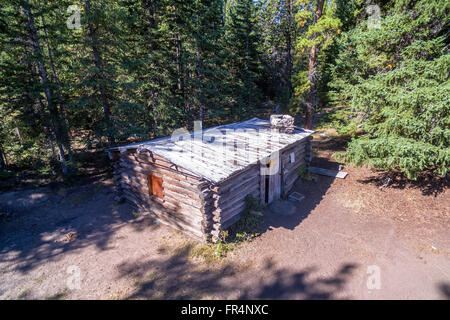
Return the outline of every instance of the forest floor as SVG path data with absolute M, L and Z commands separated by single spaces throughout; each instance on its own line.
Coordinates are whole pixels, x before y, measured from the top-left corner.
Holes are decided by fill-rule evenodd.
M 99 175 L 87 184 L 70 187 L 57 185 L 0 194 L 0 203 L 14 209 L 13 213 L 0 221 L 0 299 L 233 299 L 273 298 L 290 299 L 450 299 L 450 199 L 447 188 L 395 182 L 385 187 L 381 186 L 376 174 L 367 168 L 344 167 L 349 174 L 344 180 L 318 175 L 315 180 L 297 183 L 296 190 L 305 195 L 305 200 L 295 205 L 294 213 L 289 215 L 269 207 L 265 211 L 260 236 L 240 244 L 224 258 L 214 260 L 204 259 L 193 254 L 201 245 L 181 234 L 154 222 L 147 216 L 137 216 L 127 204 L 114 204 L 113 199 L 113 186 L 108 174 Z M 342 150 L 344 142 L 330 130 L 314 136 L 315 166 L 334 168 L 338 166 L 331 155 Z

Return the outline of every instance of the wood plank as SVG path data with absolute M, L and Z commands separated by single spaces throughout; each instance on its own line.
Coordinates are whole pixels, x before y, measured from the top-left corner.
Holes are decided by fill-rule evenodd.
M 293 173 L 297 174 L 297 170 L 303 165 L 306 165 L 306 161 L 303 159 L 301 159 L 301 161 L 296 162 L 292 164 L 288 167 L 283 169 L 283 176 L 284 178 L 288 176 L 288 175 L 295 174 Z
M 348 173 L 346 172 L 334 170 L 325 169 L 323 168 L 313 167 L 309 167 L 309 170 L 314 173 L 317 174 L 322 175 L 339 178 L 344 179 L 347 175 Z
M 281 195 L 281 167 L 280 167 L 278 171 L 274 174 L 269 175 L 269 186 L 268 199 L 268 203 L 270 203 L 274 201 L 279 199 Z M 280 161 L 278 157 L 278 162 L 280 166 L 281 166 Z
M 219 183 L 213 190 L 217 192 L 222 192 L 222 190 L 227 193 L 226 189 L 234 187 L 232 184 L 236 185 L 236 181 L 242 180 L 255 175 L 259 175 L 259 165 L 255 164 L 239 172 L 237 172 L 230 176 L 225 180 Z
M 191 219 L 199 220 L 203 219 L 203 214 L 201 208 L 197 208 L 185 202 L 178 199 L 173 199 L 169 196 L 166 196 L 164 200 L 158 198 L 141 192 L 130 185 L 128 185 L 123 188 L 123 191 L 135 198 L 139 200 L 142 204 L 149 205 L 154 205 L 164 207 L 180 214 L 193 217 Z
M 259 196 L 259 187 L 258 185 L 254 185 L 247 189 L 248 190 L 243 190 L 239 195 L 229 200 L 225 200 L 223 204 L 219 206 L 218 207 L 219 210 L 223 212 L 227 210 L 228 208 L 233 207 L 239 202 L 244 202 L 245 198 L 249 195 L 251 195 L 256 198 L 260 197 Z
M 265 205 L 266 203 L 265 199 L 266 189 L 266 176 L 264 175 L 260 175 L 260 203 Z
M 175 222 L 180 223 L 184 223 L 192 228 L 196 228 L 200 229 L 202 225 L 203 220 L 198 218 L 194 219 L 193 217 L 187 215 L 183 215 L 178 212 L 172 210 L 164 207 L 154 202 L 150 206 L 150 204 L 139 200 L 135 195 L 136 194 L 131 194 L 127 192 L 126 194 L 126 198 L 134 203 L 138 208 L 143 209 L 149 211 L 154 211 L 156 215 L 161 216 L 165 216 L 169 219 L 173 220 Z
M 305 150 L 303 147 L 302 149 L 298 150 L 293 150 L 290 152 L 281 156 L 281 162 L 283 166 L 283 167 L 290 164 L 291 162 L 291 153 L 294 153 L 295 161 L 293 162 L 295 162 L 301 159 L 304 159 L 306 155 Z
M 120 162 L 120 166 L 126 168 L 130 169 L 134 169 L 139 172 L 146 174 L 150 174 L 154 172 L 162 174 L 168 174 L 174 177 L 181 176 L 190 181 L 194 183 L 201 183 L 201 177 L 196 176 L 178 171 L 171 168 L 162 166 L 152 163 L 146 163 L 140 162 L 127 158 L 123 158 Z

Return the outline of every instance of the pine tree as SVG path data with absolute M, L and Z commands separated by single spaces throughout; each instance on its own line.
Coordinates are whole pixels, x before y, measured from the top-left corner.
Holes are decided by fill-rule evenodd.
M 297 39 L 296 44 L 298 59 L 298 73 L 295 77 L 295 95 L 293 102 L 294 111 L 299 111 L 302 104 L 304 104 L 305 114 L 305 128 L 311 128 L 314 109 L 318 106 L 317 97 L 317 85 L 320 78 L 321 69 L 319 65 L 323 51 L 331 44 L 334 35 L 339 32 L 339 28 L 341 24 L 340 20 L 334 15 L 335 7 L 334 2 L 321 0 L 314 1 L 300 0 L 298 4 L 300 8 L 297 14 L 296 19 L 299 28 L 304 30 Z
M 105 6 L 92 6 L 91 0 L 84 0 L 83 5 L 86 17 L 86 22 L 87 26 L 86 31 L 86 46 L 91 50 L 92 56 L 92 78 L 94 87 L 98 90 L 99 98 L 103 111 L 105 130 L 106 135 L 111 146 L 115 145 L 115 131 L 111 113 L 112 106 L 111 105 L 110 97 L 114 79 L 110 79 L 113 77 L 114 68 L 111 64 L 105 63 L 101 46 L 106 44 L 105 42 L 101 43 L 99 41 L 99 28 L 102 23 L 106 23 L 105 13 L 108 12 Z
M 235 119 L 247 118 L 260 102 L 261 96 L 260 88 L 258 87 L 259 75 L 261 73 L 260 40 L 260 31 L 256 14 L 256 6 L 252 0 L 236 0 L 229 9 L 229 14 L 226 20 L 226 46 L 229 51 L 229 56 L 226 62 L 227 67 L 230 73 L 230 77 L 229 84 L 232 89 L 231 95 L 233 100 L 231 110 L 232 117 Z
M 16 33 L 17 37 L 14 37 L 13 46 L 23 46 L 25 50 L 23 53 L 24 62 L 27 69 L 31 71 L 30 78 L 34 81 L 35 85 L 30 88 L 37 89 L 30 92 L 28 87 L 24 88 L 21 95 L 31 101 L 28 105 L 36 105 L 40 113 L 40 117 L 44 126 L 48 116 L 50 120 L 46 129 L 44 130 L 47 134 L 54 154 L 53 144 L 52 140 L 55 139 L 59 153 L 59 159 L 63 174 L 67 176 L 69 172 L 66 160 L 66 150 L 69 154 L 69 160 L 71 156 L 70 140 L 68 136 L 68 129 L 61 111 L 61 100 L 59 101 L 60 105 L 58 106 L 54 88 L 59 88 L 58 83 L 53 82 L 56 79 L 51 79 L 49 74 L 47 64 L 49 60 L 54 72 L 54 64 L 47 46 L 47 56 L 43 49 L 42 43 L 46 38 L 46 29 L 43 25 L 44 35 L 43 37 L 39 29 L 39 14 L 42 19 L 44 14 L 42 6 L 40 6 L 27 0 L 17 2 L 8 8 L 19 11 L 18 22 Z M 18 113 L 24 115 L 28 111 L 24 110 Z M 40 96 L 41 91 L 45 97 Z M 23 146 L 21 137 L 19 137 L 21 141 L 21 146 Z
M 226 115 L 223 110 L 228 106 L 227 96 L 229 88 L 226 82 L 228 74 L 224 67 L 227 52 L 223 47 L 223 42 L 224 28 L 222 22 L 222 1 L 215 0 L 199 1 L 194 1 L 193 24 L 193 33 L 195 56 L 195 71 L 193 77 L 193 83 L 194 101 L 196 118 L 202 122 L 206 119 L 210 122 L 217 122 L 217 119 Z
M 298 8 L 293 0 L 260 0 L 258 3 L 258 9 L 261 22 L 261 34 L 263 51 L 263 55 L 262 59 L 264 67 L 263 84 L 263 90 L 266 96 L 276 102 L 281 104 L 284 109 L 287 109 L 292 95 L 292 85 L 294 46 L 298 29 L 295 22 L 295 16 Z
M 333 77 L 330 86 L 334 88 L 333 97 L 339 105 L 349 105 L 353 114 L 351 122 L 360 127 L 362 131 L 362 135 L 352 140 L 345 155 L 347 161 L 353 162 L 359 165 L 368 164 L 378 169 L 404 173 L 409 179 L 416 179 L 422 172 L 431 172 L 442 175 L 447 175 L 450 157 L 449 74 L 450 56 L 446 48 L 445 36 L 448 31 L 449 4 L 438 1 L 403 1 L 390 4 L 389 11 L 382 16 L 381 28 L 368 28 L 366 19 L 343 35 L 338 41 L 340 52 L 333 67 Z

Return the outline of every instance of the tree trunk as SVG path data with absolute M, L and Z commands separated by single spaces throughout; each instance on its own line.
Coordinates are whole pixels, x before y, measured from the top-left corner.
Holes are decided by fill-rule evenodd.
M 6 157 L 4 156 L 4 152 L 2 147 L 0 144 L 0 169 L 6 169 L 7 165 L 7 163 L 5 159 Z
M 177 34 L 176 37 L 176 51 L 177 76 L 177 86 L 179 94 L 181 94 L 182 100 L 183 109 L 185 110 L 186 114 L 185 123 L 186 121 L 186 126 L 189 127 L 189 116 L 190 110 L 189 110 L 186 102 L 185 87 L 184 69 L 183 54 L 183 47 L 181 38 L 179 34 Z
M 157 46 L 154 40 L 153 33 L 153 29 L 156 28 L 155 14 L 156 14 L 155 2 L 151 0 L 143 0 L 143 5 L 145 10 L 147 21 L 146 20 L 147 26 L 148 48 L 149 52 L 153 52 L 156 50 Z M 149 136 L 154 138 L 156 136 L 157 124 L 155 115 L 156 103 L 156 99 L 158 99 L 158 94 L 157 90 L 153 87 L 151 87 L 149 95 L 150 95 L 150 101 L 147 102 L 147 110 L 149 118 L 147 123 L 149 130 Z
M 245 75 L 247 82 L 246 86 L 247 110 L 251 109 L 250 108 L 251 102 L 250 98 L 251 96 L 251 91 L 250 93 L 251 88 L 250 88 L 249 84 L 251 80 L 249 68 L 249 38 L 250 30 L 247 29 L 246 32 L 246 43 L 245 62 L 245 69 L 246 75 Z
M 225 1 L 222 1 L 222 25 L 224 28 L 226 21 L 226 14 L 227 0 L 223 0 Z
M 290 100 L 292 92 L 292 85 L 291 81 L 293 65 L 292 52 L 292 34 L 291 36 L 292 28 L 292 1 L 290 0 L 286 0 L 287 22 L 286 46 L 287 59 L 286 64 L 287 89 L 288 101 Z
M 19 139 L 19 141 L 22 148 L 23 146 L 23 141 L 21 136 L 20 131 L 18 127 L 17 126 L 14 130 Z
M 111 147 L 115 145 L 115 139 L 113 125 L 111 119 L 111 110 L 107 95 L 105 86 L 103 84 L 101 80 L 98 84 L 98 88 L 100 92 L 101 101 L 104 115 L 104 120 L 106 125 L 108 141 Z M 89 37 L 91 49 L 93 53 L 95 67 L 99 70 L 97 77 L 103 78 L 103 64 L 102 59 L 99 52 L 98 46 L 97 35 L 93 24 L 91 19 L 88 20 Z M 85 0 L 84 5 L 85 11 L 87 15 L 92 15 L 91 9 L 91 5 L 90 0 Z
M 197 66 L 196 71 L 197 81 L 200 85 L 201 76 L 201 72 L 203 65 L 200 53 L 200 50 L 198 41 L 197 40 L 196 56 L 197 62 Z M 201 90 L 201 87 L 198 88 L 198 92 L 199 112 L 199 119 L 201 123 L 203 127 L 204 117 L 204 103 L 203 94 Z
M 34 22 L 34 18 L 31 11 L 29 0 L 24 0 L 25 5 L 21 6 L 21 10 L 27 19 L 27 27 L 29 35 L 29 42 L 33 49 L 36 57 L 37 64 L 39 75 L 44 86 L 44 91 L 47 102 L 47 107 L 49 111 L 59 150 L 61 155 L 61 163 L 63 174 L 67 176 L 68 172 L 64 155 L 64 150 L 62 144 L 64 140 L 62 136 L 60 117 L 58 110 L 54 104 L 52 91 L 51 91 L 46 69 L 42 59 L 42 53 L 39 42 L 38 35 L 35 28 Z
M 308 81 L 310 82 L 310 86 L 307 95 L 306 105 L 305 112 L 305 129 L 312 129 L 313 112 L 317 102 L 316 90 L 317 78 L 317 72 L 316 68 L 317 58 L 317 47 L 314 43 L 310 50 L 308 69 Z M 313 23 L 316 24 L 322 15 L 323 8 L 324 4 L 324 0 L 318 0 Z M 314 40 L 315 36 L 314 34 L 313 38 Z
M 58 99 L 60 110 L 59 110 L 61 117 L 63 135 L 65 139 L 64 144 L 68 155 L 69 161 L 69 168 L 70 172 L 74 172 L 73 161 L 71 143 L 69 130 L 65 114 L 64 105 L 62 94 L 61 84 L 57 75 L 56 69 L 53 58 L 53 51 L 51 47 L 49 42 L 45 20 L 44 15 L 41 16 L 43 26 L 44 36 L 45 42 L 47 47 L 52 74 L 53 78 L 55 81 L 58 93 Z

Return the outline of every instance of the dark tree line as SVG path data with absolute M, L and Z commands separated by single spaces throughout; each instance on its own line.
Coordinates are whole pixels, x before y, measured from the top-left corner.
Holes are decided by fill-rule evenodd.
M 76 171 L 78 154 L 83 150 L 96 150 L 133 140 L 146 140 L 165 135 L 180 127 L 191 129 L 194 120 L 201 120 L 206 126 L 246 119 L 260 113 L 276 111 L 304 115 L 306 127 L 312 127 L 315 111 L 322 106 L 345 106 L 346 114 L 334 124 L 342 130 L 363 131 L 363 136 L 351 144 L 346 157 L 352 161 L 403 171 L 413 178 L 418 172 L 431 169 L 445 175 L 448 164 L 448 88 L 448 29 L 449 6 L 447 2 L 402 0 L 392 1 L 248 0 L 143 0 L 81 1 L 3 0 L 0 7 L 0 169 L 44 168 L 68 176 Z M 380 9 L 381 28 L 371 28 L 369 5 Z M 394 92 L 387 94 L 388 88 L 399 86 Z M 416 97 L 413 103 L 402 97 Z M 413 79 L 405 86 L 404 77 Z M 416 161 L 407 155 L 414 154 Z

